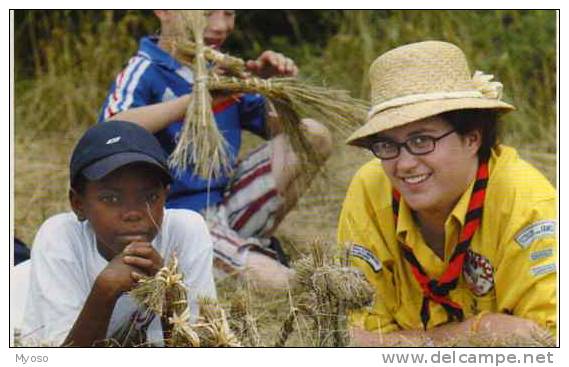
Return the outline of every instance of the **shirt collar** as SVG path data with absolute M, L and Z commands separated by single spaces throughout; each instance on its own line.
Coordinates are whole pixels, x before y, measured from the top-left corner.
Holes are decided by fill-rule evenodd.
M 450 218 L 455 218 L 459 222 L 461 227 L 464 225 L 464 221 L 468 208 L 469 203 L 471 195 L 476 179 L 474 179 L 469 185 L 468 187 L 462 195 L 451 212 L 446 222 L 448 222 Z
M 405 239 L 408 232 L 416 231 L 417 227 L 412 211 L 408 206 L 402 196 L 401 198 L 399 208 L 399 214 L 396 226 L 396 233 L 398 238 Z M 464 225 L 464 221 L 468 208 L 469 203 L 475 180 L 473 180 L 460 198 L 447 219 L 445 225 L 448 225 L 449 221 L 453 218 L 458 221 L 461 227 Z
M 143 37 L 140 41 L 139 49 L 138 54 L 143 57 L 150 59 L 153 63 L 159 64 L 165 67 L 174 71 L 182 67 L 182 66 L 174 57 L 164 50 L 158 46 L 158 38 L 155 36 L 151 36 L 147 37 Z
M 415 223 L 411 209 L 410 209 L 401 195 L 399 206 L 399 214 L 398 219 L 396 225 L 396 233 L 398 238 L 405 238 L 406 233 L 412 231 L 415 226 Z

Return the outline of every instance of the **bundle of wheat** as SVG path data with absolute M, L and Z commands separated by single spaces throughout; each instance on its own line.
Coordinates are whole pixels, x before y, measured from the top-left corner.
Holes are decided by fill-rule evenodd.
M 263 346 L 258 330 L 256 321 L 252 314 L 249 296 L 242 291 L 237 291 L 231 299 L 230 314 L 231 317 L 229 321 L 231 330 L 232 330 L 244 346 L 257 347 Z
M 181 314 L 176 311 L 173 311 L 173 316 L 168 318 L 168 322 L 171 326 L 170 337 L 165 340 L 165 344 L 170 347 L 200 347 L 201 344 L 199 336 L 190 324 L 189 308 L 186 308 Z
M 357 270 L 349 268 L 347 262 L 347 254 L 344 250 L 338 257 L 334 252 L 334 247 L 321 241 L 317 240 L 311 245 L 311 253 L 295 263 L 295 283 L 293 288 L 295 304 L 284 323 L 281 329 L 278 345 L 284 345 L 292 327 L 292 321 L 299 314 L 307 317 L 312 320 L 312 329 L 313 339 L 316 346 L 347 346 L 350 342 L 348 330 L 348 313 L 370 305 L 373 300 L 374 292 L 373 288 Z
M 186 171 L 189 165 L 193 165 L 195 173 L 208 179 L 227 173 L 231 170 L 227 148 L 227 143 L 217 127 L 211 105 L 212 100 L 207 86 L 208 80 L 208 73 L 206 69 L 203 34 L 207 25 L 207 21 L 203 12 L 195 9 L 194 11 L 182 11 L 182 27 L 194 36 L 195 42 L 195 49 L 196 53 L 192 67 L 194 72 L 194 84 L 183 127 L 176 147 L 169 159 L 169 166 L 179 175 Z
M 160 317 L 165 314 L 166 309 L 173 303 L 176 307 L 175 311 L 179 313 L 183 312 L 184 303 L 186 300 L 186 291 L 182 275 L 179 271 L 177 258 L 173 256 L 169 264 L 158 271 L 154 277 L 145 277 L 140 280 L 135 288 L 129 292 L 135 301 L 146 306 L 146 308 L 153 312 Z M 181 310 L 179 305 L 183 305 Z
M 245 68 L 245 63 L 242 59 L 228 55 L 208 46 L 204 46 L 203 51 L 205 59 L 209 62 L 224 70 L 227 73 L 233 76 L 244 76 L 246 71 Z M 177 59 L 184 64 L 188 65 L 192 65 L 195 59 L 197 46 L 195 42 L 181 37 L 175 38 L 165 38 L 161 39 L 165 49 Z
M 199 337 L 201 346 L 208 347 L 240 347 L 241 345 L 237 339 L 237 338 L 230 329 L 224 310 L 215 302 L 206 298 L 202 298 L 199 300 L 200 308 L 200 316 L 198 322 L 192 326 L 193 329 Z
M 244 71 L 244 61 L 221 53 L 205 46 L 202 33 L 207 25 L 203 10 L 181 11 L 182 33 L 193 35 L 193 42 L 178 36 L 166 41 L 167 49 L 181 61 L 191 67 L 194 73 L 194 85 L 183 128 L 176 147 L 169 161 L 170 166 L 179 174 L 185 172 L 189 166 L 193 166 L 195 173 L 208 179 L 229 173 L 231 169 L 227 143 L 217 128 L 211 108 L 211 97 L 209 90 L 221 93 L 260 93 L 269 99 L 278 114 L 284 131 L 302 163 L 310 163 L 317 166 L 322 161 L 315 156 L 303 133 L 300 121 L 300 116 L 320 117 L 322 122 L 333 130 L 346 133 L 365 121 L 369 104 L 363 101 L 350 97 L 348 92 L 310 85 L 294 78 L 276 78 L 262 79 L 254 78 Z M 215 73 L 218 66 L 233 77 L 220 77 Z M 205 68 L 208 61 L 215 66 L 209 71 Z
M 188 305 L 186 288 L 183 282 L 183 277 L 178 268 L 177 256 L 173 256 L 168 265 L 161 269 L 152 277 L 146 277 L 140 280 L 137 286 L 129 293 L 137 303 L 143 306 L 147 315 L 155 315 L 162 318 L 162 324 L 168 326 L 169 330 L 165 330 L 164 344 L 169 347 L 219 347 L 226 346 L 231 347 L 240 345 L 233 333 L 230 331 L 224 310 L 214 301 L 203 298 L 199 299 L 200 315 L 196 323 L 191 324 L 190 311 Z M 144 341 L 135 338 L 136 335 L 130 335 L 130 342 L 126 344 L 122 341 L 121 345 L 142 345 Z M 123 328 L 123 333 L 133 328 L 130 323 Z

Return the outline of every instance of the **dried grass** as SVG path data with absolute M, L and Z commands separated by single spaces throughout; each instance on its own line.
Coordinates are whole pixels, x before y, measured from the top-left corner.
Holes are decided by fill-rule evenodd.
M 293 291 L 296 309 L 304 316 L 312 321 L 312 334 L 315 346 L 324 347 L 339 347 L 349 345 L 350 341 L 348 330 L 348 312 L 360 309 L 371 304 L 373 300 L 374 290 L 359 271 L 348 267 L 347 253 L 343 250 L 340 256 L 334 253 L 336 248 L 322 241 L 316 240 L 311 244 L 311 253 L 298 261 L 294 267 L 296 271 Z M 286 323 L 290 323 L 287 317 Z M 286 324 L 282 328 L 286 330 Z
M 253 315 L 250 294 L 243 291 L 238 291 L 232 296 L 230 310 L 230 319 L 229 321 L 231 330 L 235 333 L 243 346 L 258 347 L 264 346 L 258 331 L 257 321 Z
M 236 336 L 234 335 L 229 326 L 224 309 L 220 307 L 217 303 L 209 299 L 203 298 L 200 301 L 200 317 L 197 323 L 191 326 L 196 332 L 200 340 L 200 346 L 207 347 L 240 347 L 241 345 Z
M 224 91 L 232 93 L 260 93 L 272 101 L 280 101 L 290 105 L 291 109 L 304 116 L 308 116 L 320 119 L 324 123 L 333 130 L 347 131 L 351 132 L 354 128 L 363 123 L 367 117 L 368 103 L 350 96 L 349 91 L 333 89 L 320 86 L 311 85 L 296 78 L 274 78 L 264 79 L 252 77 L 244 79 L 233 77 L 220 76 L 213 74 L 209 83 L 210 91 Z

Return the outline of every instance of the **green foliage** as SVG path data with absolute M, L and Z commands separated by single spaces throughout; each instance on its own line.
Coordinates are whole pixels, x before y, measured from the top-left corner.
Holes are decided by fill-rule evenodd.
M 518 145 L 538 142 L 539 149 L 549 152 L 555 152 L 556 92 L 556 15 L 554 11 L 424 11 L 344 11 L 339 31 L 328 40 L 320 55 L 310 55 L 311 60 L 301 60 L 308 65 L 308 72 L 326 79 L 333 85 L 340 85 L 350 90 L 358 96 L 365 97 L 369 95 L 367 72 L 369 66 L 377 56 L 390 49 L 408 43 L 433 39 L 449 41 L 456 44 L 464 50 L 469 60 L 472 71 L 481 70 L 495 75 L 495 79 L 503 83 L 505 87 L 505 98 L 517 107 L 519 111 L 506 118 L 506 141 Z
M 556 11 L 512 10 L 488 11 L 411 10 L 341 11 L 319 10 L 248 10 L 237 12 L 237 26 L 227 45 L 229 51 L 244 58 L 253 58 L 266 49 L 273 49 L 293 57 L 301 67 L 303 76 L 315 80 L 323 80 L 330 85 L 350 90 L 358 97 L 368 97 L 367 71 L 370 64 L 379 54 L 399 45 L 429 39 L 447 40 L 460 46 L 467 54 L 473 71 L 479 69 L 492 74 L 505 85 L 505 98 L 517 106 L 519 111 L 506 118 L 506 141 L 518 146 L 527 144 L 546 152 L 555 152 L 556 88 Z M 85 125 L 93 122 L 113 77 L 123 66 L 136 49 L 137 37 L 153 33 L 158 29 L 158 20 L 148 11 L 16 11 L 16 126 L 41 130 L 65 130 L 78 124 Z
M 65 131 L 75 126 L 84 126 L 94 123 L 108 88 L 114 77 L 125 64 L 129 55 L 136 51 L 137 41 L 132 35 L 134 29 L 148 28 L 148 22 L 138 15 L 127 13 L 117 20 L 113 11 L 94 12 L 48 11 L 43 12 L 31 11 L 17 16 L 25 23 L 19 25 L 19 34 L 16 39 L 22 39 L 22 45 L 30 44 L 29 50 L 21 49 L 17 41 L 15 53 L 20 56 L 15 62 L 16 76 L 15 115 L 16 134 L 20 133 L 22 129 L 35 132 L 48 131 Z M 30 63 L 33 59 L 33 74 L 30 70 Z

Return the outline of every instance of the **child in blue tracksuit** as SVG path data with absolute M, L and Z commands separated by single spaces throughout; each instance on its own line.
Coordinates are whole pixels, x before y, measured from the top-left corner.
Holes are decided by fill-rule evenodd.
M 278 133 L 278 117 L 272 116 L 269 130 L 266 116 L 268 107 L 264 98 L 253 93 L 214 98 L 212 106 L 218 127 L 228 144 L 231 163 L 234 168 L 233 175 L 219 177 L 208 181 L 194 174 L 191 166 L 182 174 L 176 171 L 166 206 L 170 208 L 186 208 L 202 212 L 206 217 L 214 244 L 214 263 L 218 275 L 247 272 L 261 284 L 278 287 L 286 285 L 291 272 L 286 266 L 286 260 L 278 242 L 269 237 L 300 195 L 299 188 L 307 185 L 293 185 L 299 178 L 308 179 L 302 174 L 298 160 L 284 135 Z M 138 52 L 130 60 L 124 70 L 119 73 L 111 87 L 99 117 L 99 122 L 116 119 L 132 121 L 153 132 L 168 155 L 175 149 L 177 137 L 181 130 L 193 83 L 192 70 L 180 63 L 164 49 L 165 41 L 177 32 L 179 12 L 158 10 L 154 12 L 161 21 L 160 36 L 141 38 Z M 265 51 L 255 60 L 247 61 L 246 68 L 259 77 L 296 76 L 299 70 L 291 59 L 272 51 Z M 204 40 L 209 47 L 219 49 L 234 27 L 235 11 L 217 10 L 208 12 L 208 26 L 204 34 Z M 303 123 L 308 139 L 317 153 L 327 157 L 331 148 L 331 139 L 328 130 L 318 122 L 305 119 Z M 269 141 L 256 149 L 241 160 L 237 159 L 241 146 L 241 133 L 243 128 Z

